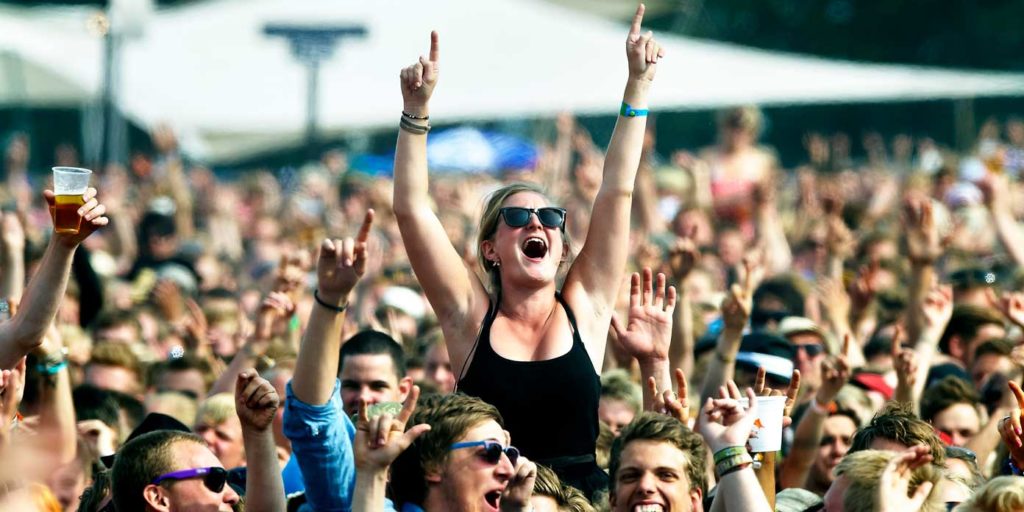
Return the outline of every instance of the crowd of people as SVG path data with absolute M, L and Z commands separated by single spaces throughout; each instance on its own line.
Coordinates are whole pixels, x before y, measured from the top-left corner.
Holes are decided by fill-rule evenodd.
M 750 106 L 721 112 L 716 146 L 663 158 L 655 152 L 647 98 L 664 52 L 643 25 L 639 6 L 625 43 L 628 71 L 619 118 L 604 151 L 569 114 L 560 116 L 535 168 L 494 175 L 429 176 L 427 161 L 431 96 L 443 93 L 440 37 L 432 32 L 428 53 L 400 72 L 401 107 L 393 180 L 362 175 L 337 150 L 289 175 L 256 169 L 229 180 L 179 155 L 173 131 L 162 126 L 151 133 L 156 152 L 98 170 L 83 198 L 77 234 L 53 230 L 54 199 L 23 135 L 12 135 L 4 154 L 0 254 L 0 510 L 472 511 L 993 511 L 1024 511 L 1024 348 L 1024 205 L 1018 180 L 1024 170 L 1024 121 L 1012 117 L 986 121 L 973 148 L 956 152 L 924 137 L 865 135 L 862 158 L 848 135 L 807 134 L 805 164 L 782 170 L 771 149 L 760 144 L 761 112 Z M 756 451 L 751 439 L 781 433 L 781 450 Z M 53 164 L 77 166 L 75 150 L 61 147 Z M 784 403 L 780 424 L 770 424 L 769 403 Z

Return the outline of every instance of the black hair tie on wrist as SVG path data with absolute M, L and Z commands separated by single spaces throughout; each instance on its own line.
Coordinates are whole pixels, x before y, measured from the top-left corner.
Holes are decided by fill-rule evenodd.
M 327 309 L 337 313 L 341 313 L 345 311 L 347 307 L 347 304 L 342 306 L 335 306 L 325 302 L 319 297 L 318 293 L 318 289 L 314 289 L 314 297 L 317 303 L 321 306 Z

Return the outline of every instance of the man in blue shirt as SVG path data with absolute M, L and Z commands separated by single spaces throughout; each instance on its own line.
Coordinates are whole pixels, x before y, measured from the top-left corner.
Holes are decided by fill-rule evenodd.
M 317 265 L 318 286 L 314 294 L 316 301 L 303 337 L 293 378 L 287 387 L 287 397 L 284 416 L 284 433 L 292 443 L 293 455 L 302 471 L 308 505 L 317 512 L 350 511 L 355 480 L 355 469 L 352 447 L 355 429 L 350 417 L 357 412 L 361 399 L 369 404 L 388 401 L 402 402 L 409 393 L 413 383 L 405 375 L 404 355 L 400 346 L 386 334 L 365 330 L 341 345 L 341 332 L 349 294 L 364 272 L 366 263 L 366 244 L 373 216 L 370 210 L 356 239 L 323 241 Z

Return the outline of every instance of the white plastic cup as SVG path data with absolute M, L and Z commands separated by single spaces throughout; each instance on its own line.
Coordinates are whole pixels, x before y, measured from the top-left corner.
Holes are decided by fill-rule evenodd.
M 83 195 L 88 187 L 92 173 L 89 169 L 70 167 L 53 167 L 54 195 Z
M 773 452 L 781 450 L 783 429 L 782 425 L 786 400 L 786 396 L 772 396 L 770 397 L 757 397 L 758 410 L 748 443 L 751 453 Z M 738 401 L 744 409 L 748 408 L 748 398 L 743 398 Z

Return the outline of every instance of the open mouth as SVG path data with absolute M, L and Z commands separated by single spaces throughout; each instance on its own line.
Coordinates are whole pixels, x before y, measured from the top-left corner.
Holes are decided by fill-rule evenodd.
M 544 257 L 548 250 L 547 243 L 544 239 L 537 237 L 530 237 L 523 242 L 522 248 L 524 255 L 532 259 L 539 259 Z
M 485 500 L 488 505 L 489 506 L 496 510 L 499 509 L 501 494 L 501 492 L 497 490 L 485 493 Z
M 664 507 L 660 504 L 639 504 L 634 507 L 633 512 L 664 512 Z

